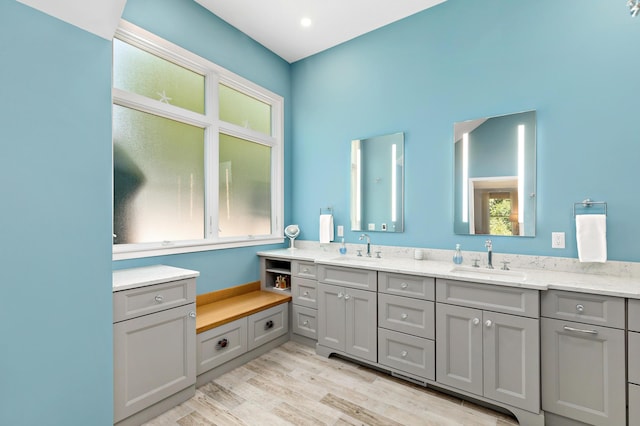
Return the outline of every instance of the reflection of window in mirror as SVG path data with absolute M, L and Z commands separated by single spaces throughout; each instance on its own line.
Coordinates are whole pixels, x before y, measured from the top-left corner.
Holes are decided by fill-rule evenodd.
M 489 192 L 488 197 L 489 235 L 518 235 L 514 228 L 518 226 L 517 221 L 517 210 L 514 211 L 512 204 L 512 194 L 509 192 Z M 514 215 L 515 223 L 511 220 Z

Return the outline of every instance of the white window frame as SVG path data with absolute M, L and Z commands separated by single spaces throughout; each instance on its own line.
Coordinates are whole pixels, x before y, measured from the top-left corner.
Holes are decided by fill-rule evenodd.
M 205 114 L 201 114 L 112 87 L 112 103 L 196 126 L 205 129 L 205 160 L 207 164 L 205 176 L 205 238 L 195 240 L 134 244 L 113 244 L 112 260 L 120 260 L 165 255 L 280 243 L 284 242 L 283 229 L 283 205 L 284 179 L 283 175 L 284 147 L 284 101 L 282 97 L 189 51 L 128 22 L 122 20 L 115 34 L 116 38 L 205 76 Z M 218 234 L 218 162 L 220 133 L 271 147 L 271 233 L 267 235 L 220 238 Z M 271 105 L 271 136 L 230 123 L 219 120 L 218 107 L 218 87 L 220 83 Z

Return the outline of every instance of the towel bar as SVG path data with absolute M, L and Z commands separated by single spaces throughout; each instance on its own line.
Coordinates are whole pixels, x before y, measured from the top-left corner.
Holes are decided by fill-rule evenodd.
M 576 207 L 582 206 L 584 208 L 588 208 L 593 206 L 594 205 L 601 205 L 604 207 L 604 211 L 605 217 L 607 214 L 607 202 L 601 201 L 594 201 L 588 198 L 586 198 L 581 202 L 577 202 L 573 204 L 573 215 L 575 219 L 576 213 Z

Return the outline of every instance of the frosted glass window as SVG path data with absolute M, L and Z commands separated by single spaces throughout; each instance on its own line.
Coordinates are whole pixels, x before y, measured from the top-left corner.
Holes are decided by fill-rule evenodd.
M 187 109 L 201 114 L 205 114 L 205 80 L 204 76 L 124 42 L 114 38 L 113 45 L 113 87 L 134 93 L 172 105 Z
M 114 182 L 114 243 L 118 244 L 201 239 L 205 238 L 204 217 L 204 129 L 124 107 L 113 105 Z
M 219 115 L 221 120 L 230 123 L 238 125 L 264 134 L 271 135 L 271 105 L 222 84 L 219 84 Z
M 271 233 L 271 147 L 223 134 L 220 134 L 219 149 L 219 233 L 220 237 L 230 237 L 244 235 L 267 235 Z

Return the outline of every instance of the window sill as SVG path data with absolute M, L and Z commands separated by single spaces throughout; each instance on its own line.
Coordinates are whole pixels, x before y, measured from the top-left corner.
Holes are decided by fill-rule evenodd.
M 240 240 L 214 243 L 210 242 L 198 243 L 171 243 L 171 245 L 158 245 L 156 244 L 147 246 L 139 245 L 113 246 L 112 260 L 114 261 L 159 256 L 207 251 L 272 244 L 278 244 L 284 242 L 284 237 L 271 237 L 255 238 L 248 240 Z

